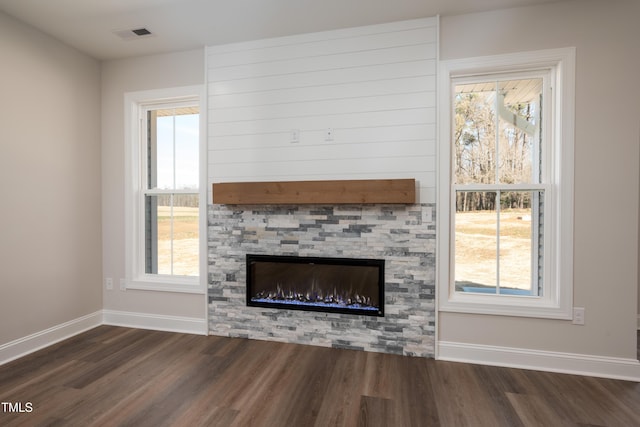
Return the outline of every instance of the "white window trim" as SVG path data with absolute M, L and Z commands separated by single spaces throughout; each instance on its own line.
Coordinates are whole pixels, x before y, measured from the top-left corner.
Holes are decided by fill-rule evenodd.
M 202 294 L 206 293 L 207 265 L 207 161 L 206 134 L 206 111 L 204 86 L 186 86 L 173 88 L 131 92 L 125 93 L 124 107 L 125 115 L 125 248 L 125 279 L 126 289 L 131 289 Z M 140 112 L 143 107 L 169 102 L 177 102 L 196 99 L 200 112 L 199 187 L 199 277 L 176 276 L 144 273 L 143 261 L 140 256 L 139 221 L 139 211 L 138 194 L 140 182 L 142 147 L 140 143 Z
M 438 76 L 439 110 L 438 179 L 438 211 L 437 232 L 439 260 L 437 264 L 438 292 L 438 311 L 542 318 L 571 319 L 573 308 L 573 208 L 575 77 L 575 47 L 441 61 Z M 545 263 L 550 283 L 544 283 L 544 296 L 532 297 L 464 293 L 455 291 L 453 284 L 453 250 L 451 226 L 452 194 L 451 118 L 453 89 L 452 78 L 496 73 L 528 71 L 535 69 L 555 69 L 553 80 L 554 109 L 553 114 L 554 127 L 551 137 L 553 162 L 546 162 L 552 168 L 550 185 L 545 192 L 553 207 L 553 213 L 545 213 L 545 245 L 551 244 L 550 257 Z

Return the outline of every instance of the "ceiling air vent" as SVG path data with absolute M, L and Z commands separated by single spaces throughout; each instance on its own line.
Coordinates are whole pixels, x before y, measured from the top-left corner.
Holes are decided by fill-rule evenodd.
M 146 28 L 142 27 L 138 28 L 122 30 L 116 30 L 112 32 L 118 36 L 122 39 L 127 41 L 150 37 L 154 35 L 153 33 Z

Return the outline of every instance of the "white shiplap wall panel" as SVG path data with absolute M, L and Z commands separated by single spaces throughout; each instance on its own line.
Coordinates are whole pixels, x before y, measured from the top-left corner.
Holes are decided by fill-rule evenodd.
M 416 178 L 420 186 L 420 202 L 435 202 L 435 149 L 437 18 L 416 20 L 211 47 L 207 48 L 209 182 L 262 180 Z M 332 129 L 332 141 L 325 140 L 327 129 Z M 291 141 L 294 129 L 300 139 L 296 142 Z
M 373 144 L 381 142 L 389 145 L 390 142 L 415 141 L 426 149 L 435 151 L 435 147 L 431 144 L 424 144 L 425 134 L 428 140 L 435 139 L 436 129 L 435 124 L 417 125 L 373 126 L 362 128 L 341 129 L 340 132 L 343 139 L 350 142 L 342 145 L 347 146 L 351 144 Z M 216 152 L 218 156 L 227 151 L 255 150 L 282 147 L 293 148 L 295 144 L 290 144 L 290 131 L 278 133 L 262 134 L 229 135 L 210 137 L 209 142 L 216 147 Z M 300 132 L 300 138 L 309 141 L 324 141 L 324 130 Z
M 247 121 L 284 118 L 317 116 L 331 112 L 331 114 L 343 114 L 363 112 L 367 112 L 435 107 L 435 97 L 433 92 L 411 92 L 413 93 L 396 94 L 377 96 L 344 97 L 339 99 L 319 100 L 230 108 L 212 110 L 213 117 L 211 123 L 235 122 L 240 117 Z
M 277 90 L 349 83 L 357 83 L 365 81 L 374 82 L 380 82 L 401 77 L 432 76 L 435 80 L 436 64 L 435 60 L 417 60 L 404 63 L 394 63 L 346 69 L 325 70 L 305 73 L 293 73 L 249 79 L 241 79 L 222 81 L 209 81 L 209 95 L 244 93 L 269 90 Z
M 436 90 L 434 80 L 431 75 L 424 77 L 411 77 L 391 79 L 385 79 L 385 84 L 381 85 L 379 81 L 350 82 L 350 83 L 303 87 L 284 89 L 254 91 L 243 93 L 235 93 L 227 95 L 213 95 L 209 97 L 209 103 L 213 106 L 212 110 L 216 112 L 227 108 L 284 104 L 298 102 L 301 98 L 307 102 L 337 99 L 379 96 L 398 94 L 414 93 L 417 87 L 432 93 Z
M 411 152 L 418 156 L 435 156 L 435 151 L 430 146 L 425 144 L 420 140 L 409 140 L 407 141 L 394 141 L 393 146 L 387 142 L 365 143 L 344 143 L 338 144 L 325 142 L 321 145 L 314 145 L 309 147 L 298 144 L 297 147 L 283 146 L 220 150 L 217 153 L 217 157 L 212 161 L 212 165 L 217 166 L 227 164 L 239 164 L 258 161 L 270 162 L 279 161 L 285 158 L 291 161 L 300 161 L 310 158 L 317 160 L 324 159 L 351 159 L 358 160 L 362 158 L 362 150 L 367 149 L 367 157 L 391 158 L 396 156 L 400 153 Z
M 376 126 L 406 125 L 428 123 L 435 123 L 435 108 L 416 108 L 411 109 L 380 111 L 344 114 L 336 114 L 328 113 L 324 115 L 258 120 L 239 120 L 231 122 L 209 123 L 209 135 L 214 136 L 273 133 L 278 132 L 285 132 L 290 129 L 298 129 L 302 132 L 332 128 L 337 136 L 341 129 Z
M 297 58 L 320 57 L 327 55 L 367 50 L 371 50 L 371 46 L 381 49 L 425 43 L 436 43 L 437 39 L 436 28 L 423 26 L 413 29 L 406 29 L 395 31 L 384 31 L 381 27 L 378 33 L 365 34 L 360 36 L 354 35 L 347 35 L 343 37 L 327 38 L 327 34 L 317 34 L 318 40 L 305 42 L 301 40 L 291 39 L 290 45 L 285 42 L 279 45 L 269 46 L 250 45 L 248 46 L 236 45 L 236 49 L 228 52 L 220 52 L 213 48 L 209 50 L 210 55 L 215 57 L 214 69 L 240 65 L 288 60 Z
M 339 168 L 343 171 L 341 175 L 345 178 L 354 178 L 359 175 L 375 173 L 393 174 L 394 177 L 401 177 L 397 174 L 405 174 L 411 172 L 416 173 L 424 169 L 425 165 L 434 167 L 435 159 L 431 156 L 415 156 L 411 157 L 399 156 L 394 158 L 384 157 L 369 157 L 357 160 L 351 159 L 321 159 L 267 162 L 262 160 L 258 162 L 247 162 L 251 169 L 245 168 L 240 164 L 226 164 L 217 166 L 222 175 L 235 179 L 248 176 L 244 173 L 249 170 L 254 174 L 267 178 L 284 175 L 300 177 L 307 175 L 311 175 L 325 178 L 335 173 L 333 168 Z M 327 169 L 327 164 L 331 164 L 331 168 Z
M 375 49 L 357 52 L 352 52 L 314 57 L 297 58 L 292 60 L 287 60 L 257 63 L 216 68 L 209 72 L 210 81 L 214 82 L 241 79 L 246 79 L 329 70 L 353 68 L 361 68 L 376 65 L 398 63 L 429 59 L 429 51 L 434 51 L 434 44 L 419 44 L 415 45 L 381 49 Z
M 435 39 L 437 32 L 437 18 L 432 18 L 408 20 L 368 26 L 355 27 L 323 32 L 310 33 L 244 42 L 222 45 L 215 45 L 207 48 L 208 53 L 217 56 L 232 52 L 238 52 L 256 49 L 267 51 L 272 48 L 291 46 L 308 46 L 316 42 L 329 41 L 344 44 L 345 40 L 357 38 L 363 36 L 371 37 L 380 34 L 391 34 L 404 31 L 423 28 L 430 29 L 431 37 Z

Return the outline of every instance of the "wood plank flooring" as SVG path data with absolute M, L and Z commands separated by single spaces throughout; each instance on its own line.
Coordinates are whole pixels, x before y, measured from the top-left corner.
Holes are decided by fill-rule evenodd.
M 20 407 L 24 412 L 9 412 L 7 405 L 0 406 L 0 426 L 326 426 L 640 426 L 640 383 L 455 363 L 375 353 L 229 338 L 200 336 L 102 326 L 0 367 L 0 402 L 10 402 L 14 411 Z

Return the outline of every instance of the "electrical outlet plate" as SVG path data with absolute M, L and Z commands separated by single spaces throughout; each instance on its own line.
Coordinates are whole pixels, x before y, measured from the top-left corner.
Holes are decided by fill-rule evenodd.
M 334 132 L 332 128 L 327 128 L 325 132 L 325 141 L 333 141 L 334 137 Z
M 573 312 L 573 318 L 572 323 L 576 325 L 584 325 L 585 323 L 585 309 L 581 307 L 574 307 Z
M 299 129 L 292 129 L 290 135 L 290 142 L 293 143 L 299 143 L 300 141 L 300 133 Z
M 113 282 L 112 278 L 106 278 L 104 279 L 105 285 L 106 290 L 113 290 Z

